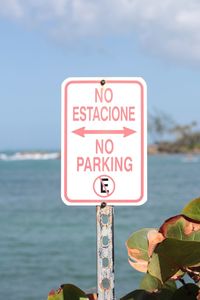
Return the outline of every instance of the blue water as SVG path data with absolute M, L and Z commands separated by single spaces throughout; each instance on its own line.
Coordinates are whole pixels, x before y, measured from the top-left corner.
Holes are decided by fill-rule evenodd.
M 96 287 L 96 240 L 95 207 L 66 207 L 60 199 L 60 160 L 51 161 L 0 161 L 0 294 L 0 299 L 13 300 L 17 299 L 24 300 L 39 300 L 46 299 L 49 291 L 63 283 L 73 283 L 84 289 Z M 116 293 L 118 298 L 136 288 L 141 277 L 139 273 L 131 268 L 128 263 L 125 242 L 131 233 L 143 227 L 157 227 L 167 218 L 178 213 L 189 200 L 200 195 L 200 163 L 184 163 L 181 156 L 176 155 L 172 156 L 153 156 L 149 158 L 148 167 L 148 202 L 140 207 L 125 207 L 115 208 L 115 260 L 116 282 Z

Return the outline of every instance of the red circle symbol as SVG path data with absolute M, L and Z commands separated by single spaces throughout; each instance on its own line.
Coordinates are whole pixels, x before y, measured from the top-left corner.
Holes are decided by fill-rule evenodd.
M 107 198 L 111 196 L 115 190 L 115 183 L 111 176 L 105 175 L 100 175 L 102 176 L 98 176 L 94 181 L 93 185 L 93 189 L 96 195 L 102 198 Z

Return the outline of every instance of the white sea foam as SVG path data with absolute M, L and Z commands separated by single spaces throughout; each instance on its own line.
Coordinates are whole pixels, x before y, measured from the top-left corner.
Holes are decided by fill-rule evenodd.
M 13 154 L 0 153 L 0 160 L 7 161 L 28 160 L 50 160 L 59 159 L 60 157 L 60 153 L 58 152 L 17 152 Z
M 200 161 L 199 157 L 191 154 L 189 154 L 183 157 L 182 158 L 182 162 L 185 163 L 199 163 Z

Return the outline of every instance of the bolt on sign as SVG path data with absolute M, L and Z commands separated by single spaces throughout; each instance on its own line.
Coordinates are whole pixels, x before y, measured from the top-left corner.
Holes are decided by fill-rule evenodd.
M 146 113 L 147 109 L 146 104 L 147 90 L 145 81 L 141 78 L 67 78 L 62 85 L 62 177 L 62 200 L 69 205 L 97 205 L 105 201 L 108 205 L 141 205 L 146 201 L 147 191 L 147 152 Z

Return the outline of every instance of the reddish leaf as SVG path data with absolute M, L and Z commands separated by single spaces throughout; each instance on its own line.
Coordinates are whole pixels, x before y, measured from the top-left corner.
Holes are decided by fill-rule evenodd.
M 147 228 L 140 230 L 132 234 L 126 243 L 128 252 L 129 260 L 130 265 L 137 270 L 141 272 L 146 272 L 147 270 L 148 263 L 149 259 L 158 243 L 159 243 L 164 240 L 162 233 L 158 232 L 158 230 L 151 228 Z
M 200 240 L 200 223 L 189 219 L 182 215 L 179 215 L 172 217 L 165 221 L 159 230 L 163 235 L 166 238 L 173 238 L 179 240 Z
M 156 246 L 164 240 L 165 238 L 162 233 L 158 232 L 158 230 L 154 229 L 156 230 L 150 230 L 147 234 L 149 246 L 148 244 L 148 255 L 150 258 Z

